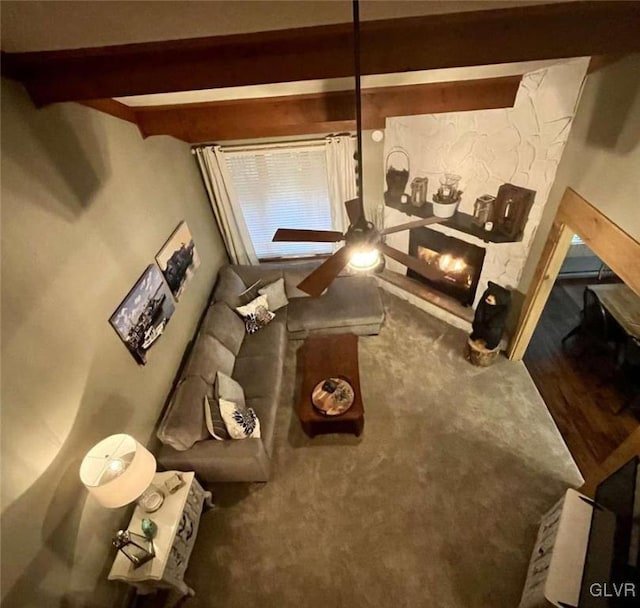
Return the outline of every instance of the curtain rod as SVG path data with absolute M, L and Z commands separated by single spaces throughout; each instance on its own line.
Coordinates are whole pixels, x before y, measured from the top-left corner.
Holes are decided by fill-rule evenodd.
M 245 151 L 254 151 L 283 148 L 307 147 L 322 146 L 325 144 L 326 138 L 319 139 L 317 138 L 306 140 L 296 140 L 259 144 L 248 144 L 224 145 L 220 146 L 223 151 L 232 151 L 236 152 Z M 204 148 L 216 144 L 202 144 L 190 147 L 192 154 L 195 154 L 197 149 Z M 326 137 L 336 136 L 348 136 L 353 138 L 355 136 L 349 133 L 340 133 L 342 134 L 331 135 Z

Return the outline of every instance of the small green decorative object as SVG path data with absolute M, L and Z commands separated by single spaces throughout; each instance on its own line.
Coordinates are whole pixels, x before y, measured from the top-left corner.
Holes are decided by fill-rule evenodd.
M 157 525 L 153 520 L 146 518 L 141 521 L 141 528 L 144 535 L 147 540 L 151 541 L 156 535 L 158 530 Z

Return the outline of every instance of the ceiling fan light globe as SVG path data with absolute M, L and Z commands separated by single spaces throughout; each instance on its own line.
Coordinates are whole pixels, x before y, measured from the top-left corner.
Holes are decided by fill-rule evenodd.
M 349 263 L 350 268 L 356 271 L 366 271 L 375 269 L 378 265 L 380 261 L 380 252 L 375 248 L 364 248 L 355 250 L 352 254 Z

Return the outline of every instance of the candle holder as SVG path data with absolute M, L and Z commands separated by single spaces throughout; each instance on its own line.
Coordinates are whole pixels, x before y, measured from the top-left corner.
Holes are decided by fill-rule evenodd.
M 422 207 L 427 201 L 428 177 L 415 177 L 411 183 L 411 204 L 416 207 Z
M 478 226 L 484 228 L 487 223 L 491 223 L 494 218 L 494 206 L 496 197 L 486 194 L 476 199 L 474 206 L 473 219 L 472 221 Z

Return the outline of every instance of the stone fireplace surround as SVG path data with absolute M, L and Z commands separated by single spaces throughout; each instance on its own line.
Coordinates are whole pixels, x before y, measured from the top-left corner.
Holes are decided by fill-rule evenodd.
M 446 172 L 463 175 L 463 193 L 459 211 L 472 215 L 475 199 L 484 194 L 496 194 L 502 184 L 508 183 L 535 191 L 535 200 L 531 208 L 521 241 L 500 243 L 490 242 L 443 224 L 432 225 L 433 230 L 487 249 L 475 298 L 476 302 L 490 280 L 511 289 L 517 287 L 557 169 L 570 129 L 588 63 L 586 58 L 560 61 L 551 67 L 529 73 L 524 76 L 513 108 L 391 118 L 387 120 L 385 132 L 385 155 L 396 145 L 406 150 L 411 160 L 410 181 L 417 176 L 429 177 L 428 201 L 432 198 L 441 176 Z M 389 235 L 387 244 L 409 254 L 409 230 Z M 386 205 L 384 211 L 384 227 L 391 227 L 407 221 L 407 215 Z M 406 267 L 389 259 L 386 268 L 394 274 L 405 275 Z

